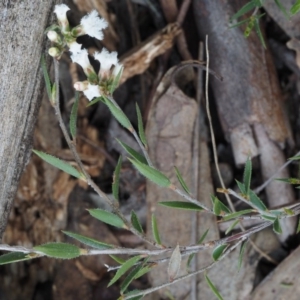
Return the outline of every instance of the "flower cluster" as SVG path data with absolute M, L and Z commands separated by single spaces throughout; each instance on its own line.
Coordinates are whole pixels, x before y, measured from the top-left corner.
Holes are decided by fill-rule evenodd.
M 70 27 L 67 17 L 67 11 L 70 10 L 66 4 L 55 5 L 54 13 L 55 13 L 57 17 L 59 26 L 55 25 L 48 28 L 47 36 L 54 46 L 49 49 L 49 54 L 59 60 L 67 46 L 71 54 L 71 58 L 73 62 L 79 64 L 82 68 L 87 77 L 87 80 L 82 82 L 76 82 L 73 87 L 80 92 L 81 90 L 90 101 L 103 95 L 111 94 L 117 86 L 123 67 L 119 62 L 117 56 L 117 52 L 109 52 L 107 49 L 103 48 L 101 52 L 94 52 L 94 58 L 100 62 L 100 69 L 97 75 L 88 58 L 88 52 L 86 49 L 82 49 L 82 45 L 76 42 L 76 38 L 86 34 L 99 40 L 103 40 L 103 29 L 107 28 L 108 24 L 106 20 L 99 17 L 97 12 L 95 10 L 88 14 L 82 18 L 79 25 L 73 28 Z

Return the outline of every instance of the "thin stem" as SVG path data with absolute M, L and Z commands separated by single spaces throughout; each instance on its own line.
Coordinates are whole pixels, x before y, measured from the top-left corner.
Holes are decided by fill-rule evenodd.
M 134 234 L 149 244 L 159 248 L 163 247 L 154 242 L 149 240 L 142 234 L 134 228 L 121 212 L 118 207 L 118 203 L 116 201 L 112 201 L 94 182 L 91 177 L 85 169 L 83 164 L 76 149 L 76 147 L 70 138 L 62 117 L 60 109 L 59 86 L 59 62 L 54 58 L 55 81 L 57 89 L 56 94 L 56 99 L 54 105 L 55 112 L 57 116 L 59 123 L 65 139 L 73 155 L 75 160 L 86 179 L 86 181 L 95 191 L 99 196 L 101 198 L 108 203 L 111 207 L 114 213 L 120 217 L 128 229 Z

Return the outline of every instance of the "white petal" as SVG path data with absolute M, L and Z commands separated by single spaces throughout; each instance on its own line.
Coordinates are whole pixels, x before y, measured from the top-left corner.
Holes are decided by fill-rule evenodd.
M 106 28 L 108 25 L 107 21 L 104 19 L 99 17 L 97 12 L 98 11 L 94 10 L 89 14 L 87 15 L 82 18 L 80 23 L 82 27 L 84 32 L 92 37 L 94 37 L 100 40 L 104 39 L 103 38 L 103 35 L 102 30 Z
M 120 71 L 123 67 L 123 65 L 118 63 L 117 63 L 114 68 L 112 73 L 114 77 L 118 75 Z
M 77 43 L 78 42 L 73 42 L 69 47 L 69 51 L 73 53 L 74 54 L 81 52 L 82 49 L 81 48 L 82 45 Z
M 68 5 L 62 4 L 58 5 L 55 5 L 54 13 L 56 14 L 58 19 L 61 20 L 65 20 L 66 18 L 66 12 L 71 9 L 67 6 Z
M 96 97 L 100 97 L 101 96 L 99 87 L 98 85 L 94 85 L 88 84 L 88 89 L 87 89 L 83 92 L 86 97 L 91 101 L 92 99 Z
M 101 70 L 106 71 L 110 69 L 112 65 L 116 65 L 118 63 L 117 52 L 114 51 L 114 52 L 109 53 L 107 49 L 103 48 L 101 52 L 96 52 L 94 56 L 100 63 L 101 65 Z
M 88 57 L 88 53 L 86 49 L 81 49 L 80 51 L 74 52 L 71 56 L 72 61 L 78 64 L 85 70 L 91 66 Z

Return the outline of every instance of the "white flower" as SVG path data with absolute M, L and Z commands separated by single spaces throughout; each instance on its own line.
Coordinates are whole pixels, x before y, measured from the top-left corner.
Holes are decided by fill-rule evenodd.
M 58 4 L 60 5 L 55 5 L 54 13 L 56 14 L 59 21 L 63 21 L 67 20 L 66 13 L 66 12 L 71 9 L 66 5 L 64 4 Z
M 96 97 L 100 97 L 101 96 L 99 86 L 97 85 L 93 85 L 89 83 L 87 89 L 83 91 L 84 95 L 91 101 L 92 99 Z
M 55 42 L 56 42 L 60 39 L 59 38 L 58 34 L 54 31 L 50 30 L 49 32 L 48 30 L 47 37 L 48 37 L 50 41 Z
M 74 54 L 79 54 L 77 53 L 81 52 L 82 49 L 81 48 L 82 45 L 77 43 L 78 42 L 74 42 L 70 44 L 69 47 L 69 51 L 73 53 Z
M 87 15 L 82 18 L 80 23 L 84 32 L 81 34 L 87 34 L 98 39 L 98 40 L 102 40 L 103 38 L 103 34 L 102 30 L 106 28 L 108 25 L 107 21 L 104 19 L 99 17 L 97 12 L 98 11 L 94 10 L 89 14 Z
M 89 69 L 93 69 L 88 58 L 88 53 L 86 49 L 80 49 L 80 51 L 74 52 L 73 53 L 71 56 L 72 61 L 78 64 L 82 67 L 86 74 L 88 70 Z M 76 47 L 78 47 L 77 45 Z
M 104 72 L 109 71 L 112 65 L 116 65 L 118 63 L 117 52 L 114 51 L 114 52 L 109 53 L 107 49 L 103 48 L 101 52 L 96 52 L 94 55 L 95 59 L 99 61 L 101 65 L 100 69 L 101 73 L 102 71 Z
M 79 91 L 83 91 L 87 89 L 88 89 L 88 85 L 89 85 L 88 81 L 81 81 L 83 82 L 77 81 L 79 82 L 75 82 L 74 85 L 75 90 Z
M 119 73 L 120 71 L 123 67 L 123 65 L 118 63 L 117 64 L 116 63 L 112 73 L 115 78 Z

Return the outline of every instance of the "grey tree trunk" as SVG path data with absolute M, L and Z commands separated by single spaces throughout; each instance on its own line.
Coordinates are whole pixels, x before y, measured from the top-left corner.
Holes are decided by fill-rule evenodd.
M 15 195 L 17 189 L 20 176 L 26 164 L 30 158 L 33 132 L 36 119 L 41 100 L 41 96 L 44 85 L 40 68 L 40 58 L 46 41 L 44 31 L 52 15 L 53 8 L 56 3 L 61 1 L 53 0 L 2 0 L 0 4 L 0 111 L 0 240 L 7 224 L 7 220 Z

